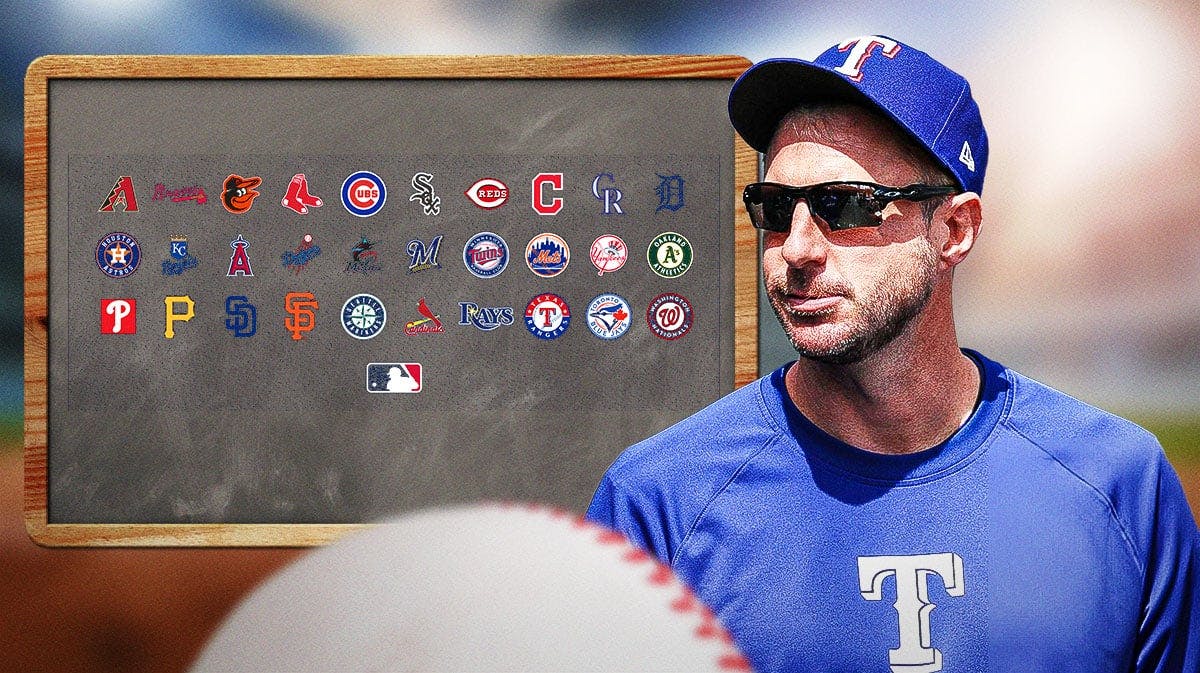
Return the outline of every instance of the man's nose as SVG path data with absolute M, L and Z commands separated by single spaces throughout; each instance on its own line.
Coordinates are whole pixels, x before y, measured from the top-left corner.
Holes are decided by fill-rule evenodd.
M 784 259 L 790 266 L 799 268 L 811 264 L 821 265 L 825 263 L 829 243 L 819 223 L 812 214 L 806 201 L 799 201 L 793 212 L 790 230 L 782 245 L 781 252 Z

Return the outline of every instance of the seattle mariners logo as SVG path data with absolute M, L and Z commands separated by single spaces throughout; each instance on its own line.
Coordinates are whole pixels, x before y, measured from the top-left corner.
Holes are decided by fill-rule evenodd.
M 122 211 L 135 213 L 138 209 L 131 176 L 121 176 L 117 180 L 97 212 L 114 212 L 114 207 L 119 205 Z
M 311 292 L 290 292 L 285 295 L 285 311 L 291 316 L 285 318 L 285 328 L 290 332 L 294 341 L 303 339 L 303 334 L 313 330 L 315 326 L 315 311 L 319 308 L 319 304 Z
M 437 259 L 440 246 L 443 236 L 439 235 L 434 237 L 427 247 L 420 239 L 411 240 L 407 245 L 407 249 L 410 259 L 407 274 L 410 274 L 430 269 L 441 269 Z
M 660 201 L 655 212 L 666 210 L 675 212 L 684 207 L 684 179 L 678 175 L 668 175 L 656 174 L 660 181 L 655 191 Z
M 499 235 L 489 232 L 481 232 L 472 237 L 464 246 L 463 255 L 464 262 L 468 270 L 474 275 L 481 278 L 490 278 L 499 275 L 507 266 L 509 257 L 507 244 Z
M 603 205 L 602 215 L 616 214 L 624 214 L 620 204 L 623 192 L 615 186 L 615 181 L 612 173 L 601 173 L 596 176 L 592 183 L 592 192 L 595 198 L 601 201 Z M 601 187 L 602 182 L 608 186 Z
M 255 306 L 249 302 L 248 297 L 237 295 L 239 296 L 228 296 L 225 303 L 225 309 L 228 316 L 225 320 L 225 327 L 232 332 L 234 337 L 253 337 L 256 333 L 257 322 L 256 318 L 257 312 Z
M 230 247 L 235 251 L 231 256 L 231 261 L 229 269 L 227 273 L 227 277 L 241 276 L 245 276 L 249 277 L 254 275 L 248 258 L 247 250 L 249 244 L 240 233 L 237 238 L 230 243 Z
M 198 266 L 198 259 L 188 253 L 188 245 L 186 237 L 173 237 L 170 242 L 169 251 L 171 259 L 162 261 L 162 274 L 170 276 L 181 275 L 184 271 Z
M 254 200 L 260 194 L 254 189 L 261 184 L 261 177 L 251 177 L 245 178 L 236 174 L 230 174 L 223 183 L 222 204 L 227 211 L 236 214 L 246 213 L 251 207 Z
M 439 215 L 441 200 L 435 193 L 431 181 L 433 177 L 431 173 L 419 172 L 413 175 L 410 184 L 415 191 L 410 197 L 409 201 L 416 201 L 421 204 L 425 215 Z
M 597 296 L 589 304 L 587 312 L 587 323 L 589 328 L 597 337 L 607 340 L 617 339 L 628 331 L 632 321 L 632 315 L 628 302 L 617 294 L 605 293 Z
M 498 208 L 508 201 L 509 191 L 507 185 L 501 181 L 493 178 L 485 178 L 479 180 L 469 187 L 464 193 L 476 206 L 486 210 L 490 210 Z
M 564 239 L 552 233 L 543 233 L 531 239 L 527 246 L 525 253 L 527 264 L 532 271 L 539 276 L 546 277 L 555 277 L 564 271 L 570 259 L 570 251 Z
M 369 363 L 367 367 L 367 390 L 371 393 L 417 393 L 421 391 L 423 374 L 421 363 Z
M 665 232 L 652 240 L 647 250 L 647 261 L 651 268 L 656 274 L 665 278 L 675 278 L 684 274 L 691 267 L 693 256 L 692 246 L 687 238 L 674 232 Z
M 674 340 L 680 338 L 689 331 L 692 325 L 693 315 L 692 305 L 686 298 L 677 293 L 664 293 L 656 297 L 650 304 L 647 311 L 647 321 L 652 332 L 660 338 L 667 340 Z
M 599 237 L 591 244 L 590 257 L 592 263 L 598 270 L 598 276 L 602 276 L 604 273 L 619 270 L 625 263 L 628 256 L 628 250 L 624 241 L 619 236 L 606 234 Z
M 120 298 L 116 299 L 100 299 L 101 312 L 100 319 L 100 330 L 102 334 L 136 334 L 137 330 L 136 321 L 136 299 L 130 298 Z
M 386 188 L 383 181 L 374 173 L 367 171 L 359 171 L 348 176 L 344 182 L 341 189 L 342 201 L 345 207 L 351 214 L 361 217 L 367 217 L 375 214 L 382 208 L 386 200 Z
M 347 333 L 357 339 L 363 340 L 372 338 L 380 333 L 386 324 L 386 313 L 383 305 L 379 299 L 372 295 L 366 293 L 354 295 L 344 303 L 341 314 L 343 327 Z
M 460 318 L 459 325 L 473 325 L 482 331 L 492 331 L 501 326 L 511 326 L 514 322 L 514 312 L 512 307 L 483 307 L 471 302 L 460 302 Z
M 140 262 L 140 247 L 137 240 L 128 234 L 121 232 L 115 232 L 107 235 L 99 241 L 96 250 L 96 261 L 100 270 L 107 275 L 114 278 L 122 278 L 133 274 L 137 269 Z
M 525 324 L 531 334 L 545 340 L 555 339 L 563 334 L 568 329 L 570 321 L 570 312 L 569 307 L 563 298 L 553 293 L 544 293 L 533 298 L 527 305 L 525 313 Z

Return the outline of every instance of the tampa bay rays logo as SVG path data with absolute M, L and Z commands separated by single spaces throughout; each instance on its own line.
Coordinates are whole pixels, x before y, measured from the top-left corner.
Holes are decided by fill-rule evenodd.
M 115 183 L 100 208 L 98 212 L 114 212 L 114 207 L 119 206 L 123 212 L 138 212 L 138 207 L 131 176 L 121 176 Z
M 432 174 L 424 172 L 418 172 L 411 178 L 411 186 L 415 190 L 408 201 L 416 201 L 421 204 L 425 215 L 439 215 L 441 200 L 435 193 L 432 184 Z
M 237 295 L 227 297 L 225 304 L 226 312 L 228 316 L 225 320 L 225 327 L 231 331 L 235 337 L 250 337 L 255 335 L 257 325 L 256 314 L 256 307 L 250 303 L 246 296 Z
M 434 237 L 427 247 L 420 239 L 411 240 L 407 245 L 407 250 L 410 260 L 407 273 L 410 274 L 430 269 L 437 269 L 441 268 L 437 258 L 443 236 L 439 235 Z
M 865 63 L 876 48 L 882 48 L 881 54 L 889 59 L 893 59 L 902 50 L 902 45 L 886 37 L 872 35 L 853 38 L 845 40 L 838 44 L 838 52 L 849 52 L 843 65 L 832 68 L 855 82 L 861 82 L 864 75 L 862 69 Z
M 865 556 L 858 558 L 858 574 L 861 597 L 871 601 L 884 600 L 883 586 L 887 577 L 893 577 L 896 595 L 894 604 L 899 624 L 899 647 L 888 651 L 888 658 L 891 670 L 895 673 L 934 673 L 942 670 L 942 652 L 932 646 L 930 627 L 930 612 L 937 606 L 929 600 L 928 582 L 932 576 L 940 576 L 947 594 L 958 598 L 965 594 L 963 559 L 955 553 L 936 553 L 923 555 Z

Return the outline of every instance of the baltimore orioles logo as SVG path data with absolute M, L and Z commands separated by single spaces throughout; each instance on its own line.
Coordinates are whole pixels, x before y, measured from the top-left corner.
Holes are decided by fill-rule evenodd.
M 223 184 L 222 201 L 224 208 L 232 213 L 243 213 L 249 210 L 254 200 L 260 193 L 254 190 L 262 181 L 260 177 L 254 177 L 244 178 L 236 174 L 230 174 Z

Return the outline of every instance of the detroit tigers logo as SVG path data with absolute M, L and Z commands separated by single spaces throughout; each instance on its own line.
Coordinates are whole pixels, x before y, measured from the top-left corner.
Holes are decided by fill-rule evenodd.
M 878 46 L 882 48 L 881 54 L 890 59 L 895 57 L 902 48 L 900 44 L 888 38 L 879 36 L 865 36 L 849 39 L 839 43 L 838 48 L 840 52 L 849 52 L 845 63 L 833 69 L 856 82 L 861 82 L 863 78 L 862 67 Z
M 942 652 L 932 646 L 930 627 L 930 612 L 937 606 L 929 600 L 928 585 L 930 576 L 937 575 L 942 578 L 947 594 L 957 597 L 965 595 L 963 560 L 955 553 L 937 553 L 933 554 L 899 556 L 867 556 L 858 558 L 858 572 L 861 594 L 866 600 L 883 601 L 883 584 L 889 576 L 894 577 L 896 596 L 894 606 L 898 615 L 899 631 L 899 648 L 889 649 L 889 663 L 892 673 L 934 673 L 942 670 Z

